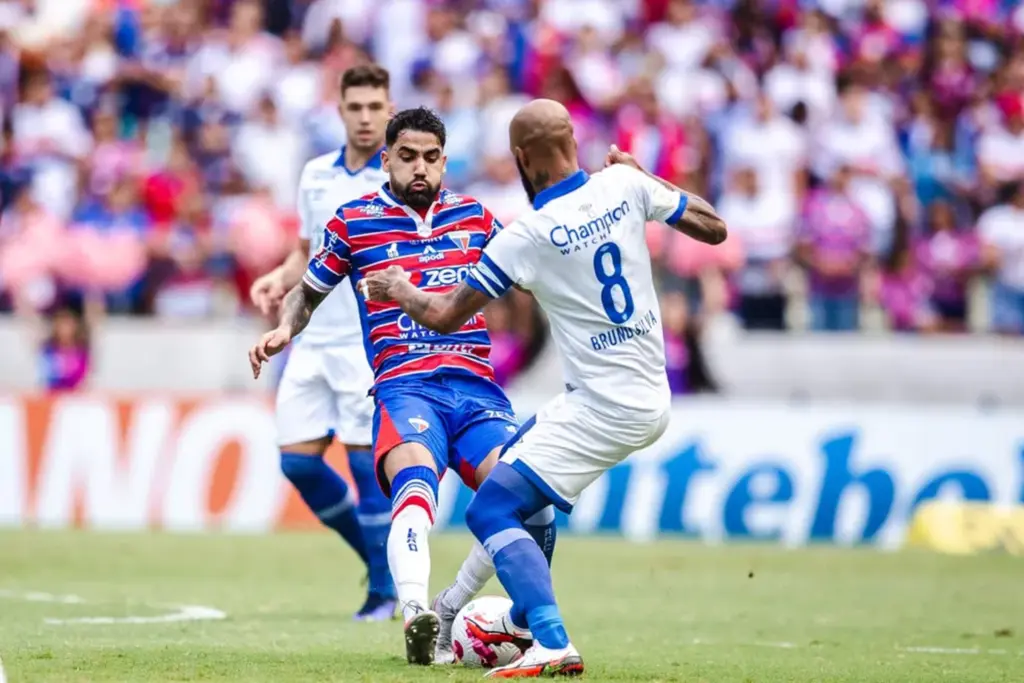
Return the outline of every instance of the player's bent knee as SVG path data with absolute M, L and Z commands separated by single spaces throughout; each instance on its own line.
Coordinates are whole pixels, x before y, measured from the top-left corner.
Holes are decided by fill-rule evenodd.
M 465 514 L 465 520 L 467 527 L 476 538 L 482 543 L 487 539 L 488 533 L 495 522 L 496 510 L 485 502 L 481 504 L 481 497 L 479 494 L 472 499 L 467 508 Z
M 502 447 L 497 447 L 490 452 L 480 464 L 475 471 L 475 481 L 478 488 L 479 488 L 498 462 Z
M 421 444 L 408 442 L 399 445 L 389 451 L 381 458 L 380 466 L 388 481 L 392 481 L 397 474 L 407 468 L 420 466 L 427 467 L 437 473 L 437 468 L 433 456 L 427 448 Z

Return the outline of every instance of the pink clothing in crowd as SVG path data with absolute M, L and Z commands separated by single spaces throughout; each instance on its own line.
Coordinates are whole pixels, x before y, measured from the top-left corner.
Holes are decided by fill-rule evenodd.
M 727 240 L 720 245 L 712 246 L 694 240 L 661 223 L 648 223 L 646 233 L 648 247 L 654 260 L 661 262 L 676 276 L 686 278 L 696 277 L 709 268 L 732 272 L 742 266 L 745 257 L 742 242 L 735 234 L 730 234 Z
M 919 330 L 932 324 L 935 318 L 930 302 L 933 290 L 929 278 L 917 268 L 911 266 L 893 273 L 887 273 L 883 276 L 880 295 L 881 304 L 894 330 L 907 332 Z
M 16 293 L 22 292 L 28 287 L 43 280 L 52 280 L 65 272 L 70 265 L 66 248 L 67 232 L 60 221 L 43 209 L 37 207 L 24 212 L 9 209 L 0 220 L 0 288 L 7 288 Z

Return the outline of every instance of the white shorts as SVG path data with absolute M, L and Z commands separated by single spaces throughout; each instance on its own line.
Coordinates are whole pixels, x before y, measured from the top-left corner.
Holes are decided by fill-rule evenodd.
M 368 393 L 374 381 L 373 373 L 367 362 L 363 346 L 307 346 L 300 343 L 292 349 L 280 382 L 276 399 L 277 442 L 281 446 L 317 440 L 332 433 L 343 443 L 351 445 L 368 446 L 372 445 L 372 423 L 374 404 Z
M 543 406 L 539 412 L 525 424 L 518 439 L 502 457 L 502 461 L 510 464 L 529 478 L 549 495 L 557 506 L 566 511 L 576 504 L 582 492 L 602 474 L 635 452 L 652 444 L 664 433 L 668 425 L 670 412 L 666 409 L 645 414 L 627 413 L 620 419 L 611 418 L 608 413 L 595 411 L 579 391 L 559 395 Z

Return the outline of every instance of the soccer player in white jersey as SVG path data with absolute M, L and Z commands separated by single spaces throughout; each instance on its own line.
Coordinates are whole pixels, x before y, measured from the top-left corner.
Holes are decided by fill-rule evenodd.
M 396 609 L 395 590 L 388 566 L 386 543 L 391 525 L 391 506 L 376 482 L 371 445 L 373 402 L 367 394 L 374 381 L 363 339 L 359 301 L 351 288 L 338 288 L 323 302 L 293 347 L 277 392 L 276 414 L 282 471 L 322 523 L 342 536 L 368 566 L 368 596 L 354 618 L 369 621 L 393 618 Z M 250 292 L 253 303 L 265 314 L 276 313 L 285 294 L 301 280 L 310 257 L 320 249 L 325 225 L 339 205 L 376 191 L 389 179 L 380 165 L 386 126 L 391 113 L 388 71 L 374 64 L 347 69 L 340 83 L 340 113 L 347 130 L 347 144 L 340 150 L 311 159 L 302 170 L 298 195 L 299 243 L 282 265 L 255 281 Z M 345 445 L 352 475 L 358 491 L 358 501 L 340 476 L 323 458 L 335 435 Z
M 363 293 L 373 300 L 396 300 L 413 319 L 429 328 L 444 328 L 465 320 L 514 285 L 531 291 L 547 315 L 564 364 L 566 389 L 525 424 L 466 510 L 467 524 L 488 554 L 515 606 L 487 638 L 534 640 L 521 659 L 485 674 L 493 679 L 581 674 L 584 662 L 568 638 L 554 598 L 549 567 L 537 543 L 523 528 L 523 521 L 550 503 L 569 513 L 583 490 L 605 471 L 661 436 L 668 423 L 670 392 L 666 375 L 661 320 L 644 230 L 647 221 L 658 220 L 699 241 L 717 245 L 726 239 L 725 225 L 706 201 L 643 171 L 632 157 L 612 147 L 605 170 L 590 176 L 578 168 L 576 145 L 568 112 L 557 102 L 536 99 L 518 112 L 510 125 L 510 143 L 534 208 L 494 238 L 460 287 L 439 295 L 416 289 L 396 267 L 366 277 Z

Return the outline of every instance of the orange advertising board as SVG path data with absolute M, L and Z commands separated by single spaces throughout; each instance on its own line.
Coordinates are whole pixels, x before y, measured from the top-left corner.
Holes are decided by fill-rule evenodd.
M 61 397 L 0 397 L 0 523 L 63 527 L 73 525 L 108 528 L 161 528 L 186 531 L 219 529 L 244 532 L 263 532 L 280 528 L 315 528 L 318 524 L 279 471 L 272 406 L 265 398 L 225 396 L 188 400 L 158 396 L 123 399 L 84 394 Z M 338 445 L 329 452 L 328 460 L 349 478 L 343 446 Z

